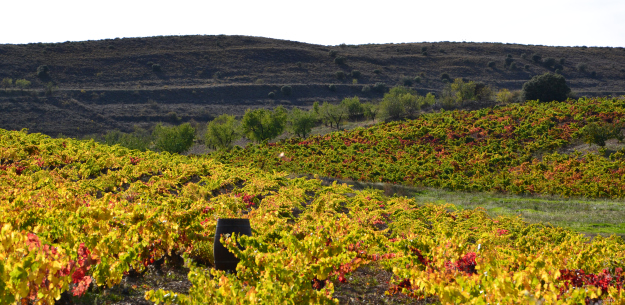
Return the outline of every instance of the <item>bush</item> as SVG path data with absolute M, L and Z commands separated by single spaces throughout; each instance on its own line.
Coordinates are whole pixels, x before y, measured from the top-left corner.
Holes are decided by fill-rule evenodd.
M 580 63 L 576 65 L 576 68 L 579 72 L 583 72 L 582 73 L 587 71 L 588 65 L 584 63 Z
M 39 78 L 43 78 L 48 76 L 49 68 L 47 65 L 40 65 L 37 69 L 36 73 Z
M 597 76 L 597 75 L 596 71 L 592 71 L 591 73 L 591 77 L 593 77 L 593 78 Z
M 562 74 L 562 71 L 559 69 L 557 69 L 553 72 L 556 74 Z
M 428 56 L 428 52 L 426 51 L 427 52 L 422 52 L 423 57 L 424 56 Z
M 559 101 L 563 101 L 567 99 L 567 96 L 571 91 L 566 82 L 565 78 L 561 75 L 550 73 L 546 73 L 544 74 L 535 76 L 523 85 L 523 100 L 539 100 L 543 102 Z
M 404 86 L 408 86 L 406 87 L 412 86 L 412 82 L 413 80 L 411 78 L 407 77 L 402 77 L 400 81 L 400 83 Z
M 292 87 L 287 85 L 282 87 L 281 86 L 281 91 L 283 95 L 288 96 L 290 96 L 292 93 Z
M 565 63 L 565 58 L 560 58 L 559 60 L 559 64 L 562 65 L 566 64 Z
M 95 140 L 101 143 L 112 146 L 115 145 L 119 145 L 130 149 L 134 149 L 142 151 L 148 150 L 151 144 L 152 140 L 152 136 L 147 130 L 135 127 L 135 130 L 131 133 L 124 133 L 118 130 L 114 130 L 107 132 L 104 136 L 100 137 L 95 137 Z
M 153 64 L 152 67 L 152 71 L 155 72 L 161 72 L 161 68 L 160 64 Z
M 415 78 L 413 79 L 415 83 L 421 83 L 421 77 L 419 76 L 415 76 L 417 77 L 413 77 Z
M 427 48 L 428 50 L 427 46 L 422 46 L 421 49 L 422 54 L 423 52 L 427 52 Z
M 330 91 L 335 92 L 337 89 L 336 85 L 332 84 L 330 86 L 329 84 L 329 89 Z
M 528 64 L 527 64 L 524 66 L 525 70 L 529 70 L 530 69 L 530 65 Z
M 346 58 L 342 56 L 337 56 L 336 58 L 335 56 L 334 63 L 338 65 L 342 65 L 346 63 Z
M 603 123 L 602 124 L 594 122 L 589 124 L 582 128 L 580 135 L 584 142 L 590 145 L 595 144 L 601 147 L 605 146 L 607 140 L 614 138 L 618 139 L 621 143 L 623 140 L 623 135 L 621 129 L 624 127 L 622 123 L 615 123 L 611 124 Z
M 510 70 L 516 70 L 517 68 L 517 66 L 515 62 L 512 62 L 509 67 Z
M 445 80 L 449 81 L 451 80 L 449 74 L 447 73 L 442 73 L 441 76 L 441 80 Z
M 232 148 L 232 144 L 236 141 L 241 138 L 242 134 L 241 133 L 240 122 L 237 121 L 233 115 L 223 114 L 208 123 L 205 135 L 205 142 L 207 146 L 211 146 L 217 149 L 228 149 Z
M 364 109 L 360 101 L 358 96 L 354 96 L 353 98 L 346 98 L 340 103 L 344 106 L 347 111 L 348 116 L 350 120 L 355 120 L 363 116 L 364 110 Z
M 373 73 L 378 74 L 382 73 L 380 72 L 382 71 L 378 69 L 374 69 L 373 72 Z
M 345 78 L 345 73 L 342 71 L 339 71 L 335 72 L 335 75 L 337 79 L 342 80 Z
M 554 58 L 548 57 L 543 60 L 543 65 L 548 68 L 554 66 L 556 64 L 556 60 Z
M 520 57 L 525 60 L 526 60 L 528 56 L 527 53 L 522 53 Z
M 2 81 L 2 86 L 5 90 L 13 85 L 13 80 L 10 78 L 3 78 Z
M 533 60 L 536 64 L 537 63 L 541 62 L 542 57 L 538 54 L 536 53 L 532 55 L 532 62 Z
M 31 82 L 25 79 L 19 79 L 15 81 L 15 85 L 21 89 L 22 90 L 27 89 L 31 86 Z
M 380 92 L 385 92 L 386 90 L 386 84 L 381 82 L 377 82 L 379 83 L 375 83 L 375 85 L 373 87 L 374 90 Z
M 195 137 L 195 130 L 188 122 L 178 126 L 166 127 L 159 123 L 155 128 L 153 132 L 153 138 L 155 142 L 155 146 L 160 152 L 181 153 L 189 149 L 193 145 L 193 141 Z
M 269 92 L 268 95 L 268 97 L 273 99 L 275 96 L 275 92 Z
M 506 58 L 507 57 L 508 58 L 512 58 L 512 55 L 511 54 L 507 54 Z
M 489 61 L 487 65 L 488 67 L 493 68 L 497 65 L 496 64 L 494 61 Z
M 513 61 L 512 57 L 506 57 L 505 60 L 505 67 L 511 66 L 510 65 Z
M 167 115 L 168 120 L 172 123 L 179 123 L 182 119 L 176 114 L 178 113 L 171 111 L 173 112 L 169 112 Z
M 363 85 L 362 92 L 365 93 L 369 93 L 371 91 L 371 87 L 367 85 L 365 85 L 364 87 Z
M 298 68 L 302 68 L 302 63 L 301 62 L 297 62 L 296 65 Z
M 45 87 L 45 89 L 44 94 L 47 96 L 51 96 L 55 93 L 54 92 L 58 90 L 58 86 L 55 86 L 53 82 L 48 82 Z
M 512 102 L 512 93 L 507 89 L 501 89 L 496 95 L 496 101 L 500 103 L 507 104 Z
M 554 69 L 562 71 L 564 67 L 560 64 L 558 63 L 554 65 Z
M 352 77 L 357 79 L 360 78 L 361 74 L 361 72 L 357 70 L 353 70 L 352 69 L 351 74 Z
M 328 54 L 330 57 L 335 57 L 337 55 L 337 51 L 335 50 L 330 50 Z

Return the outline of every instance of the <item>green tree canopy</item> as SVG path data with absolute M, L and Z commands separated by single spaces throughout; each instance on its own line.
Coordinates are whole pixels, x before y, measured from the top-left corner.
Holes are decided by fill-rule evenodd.
M 205 140 L 207 145 L 213 146 L 219 149 L 230 149 L 235 141 L 241 138 L 241 129 L 240 122 L 236 120 L 234 115 L 222 114 L 207 124 L 207 128 L 205 136 Z
M 246 137 L 257 142 L 260 142 L 273 139 L 282 134 L 286 126 L 287 120 L 287 113 L 283 106 L 278 106 L 273 111 L 264 109 L 247 110 L 242 120 L 241 124 L 242 130 Z
M 296 107 L 291 110 L 288 120 L 290 125 L 290 130 L 299 137 L 306 138 L 307 134 L 308 136 L 316 123 L 316 116 L 314 111 L 303 111 Z
M 353 98 L 345 98 L 341 103 L 345 108 L 347 111 L 348 116 L 350 120 L 353 120 L 358 118 L 359 117 L 363 116 L 364 110 L 364 109 L 360 101 L 358 96 L 354 96 Z
M 535 76 L 530 80 L 524 84 L 522 88 L 523 100 L 539 100 L 543 102 L 560 101 L 566 100 L 568 95 L 571 91 L 567 84 L 565 79 L 562 75 L 550 73 L 547 73 Z
M 195 135 L 195 130 L 188 122 L 178 126 L 166 127 L 159 123 L 155 128 L 152 135 L 155 142 L 155 147 L 160 151 L 166 151 L 172 153 L 181 153 L 187 150 L 192 146 Z

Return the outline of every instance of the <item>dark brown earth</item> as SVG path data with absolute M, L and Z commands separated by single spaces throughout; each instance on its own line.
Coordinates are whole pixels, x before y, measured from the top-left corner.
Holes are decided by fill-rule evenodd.
M 441 91 L 445 84 L 441 79 L 441 73 L 447 73 L 450 77 L 482 82 L 494 88 L 521 89 L 523 83 L 533 76 L 553 70 L 531 60 L 533 54 L 565 61 L 562 72 L 571 88 L 578 95 L 625 95 L 625 48 L 554 47 L 495 43 L 459 43 L 451 42 L 328 46 L 256 37 L 223 36 L 171 36 L 116 39 L 48 44 L 0 45 L 0 78 L 26 79 L 32 82 L 31 89 L 23 90 L 13 87 L 0 89 L 0 128 L 9 129 L 29 128 L 31 132 L 40 132 L 55 136 L 60 133 L 75 137 L 118 129 L 131 132 L 135 125 L 148 128 L 159 122 L 179 123 L 193 120 L 203 123 L 222 113 L 242 115 L 247 108 L 283 106 L 309 107 L 313 101 L 339 101 L 346 97 L 357 95 L 363 100 L 376 100 L 382 98 L 383 92 L 362 93 L 363 86 L 381 82 L 390 87 L 417 76 L 421 76 L 421 83 L 413 82 L 410 86 L 422 94 Z M 518 67 L 514 71 L 504 67 L 504 60 L 509 53 Z M 38 78 L 36 71 L 41 64 L 49 67 L 48 74 Z M 280 88 L 286 85 L 293 86 L 292 95 L 281 94 Z M 587 72 L 577 71 L 576 66 L 581 63 L 588 64 Z M 350 75 L 354 69 L 362 74 L 355 82 Z M 343 71 L 346 76 L 343 80 L 336 79 L 336 71 Z M 335 57 L 345 57 L 345 64 L 335 64 Z M 45 95 L 44 90 L 50 82 L 55 89 Z M 152 64 L 160 64 L 161 72 L 153 72 Z M 337 85 L 337 91 L 329 91 L 329 84 Z M 276 92 L 274 99 L 268 97 L 268 92 Z M 496 62 L 494 68 L 487 67 L 490 61 Z M 335 56 L 329 55 L 330 51 L 337 51 Z M 427 56 L 421 53 L 426 48 Z

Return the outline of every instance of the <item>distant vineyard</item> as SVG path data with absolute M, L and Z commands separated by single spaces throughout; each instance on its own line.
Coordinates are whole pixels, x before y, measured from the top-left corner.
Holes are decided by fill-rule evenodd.
M 512 217 L 489 218 L 483 210 L 455 211 L 451 205 L 418 204 L 407 198 L 389 198 L 374 190 L 356 191 L 345 185 L 322 186 L 320 180 L 288 179 L 284 173 L 224 165 L 209 158 L 142 152 L 69 139 L 54 139 L 38 134 L 0 130 L 0 304 L 28 303 L 53 304 L 65 290 L 81 296 L 91 284 L 114 286 L 129 272 L 142 270 L 157 259 L 173 251 L 191 258 L 189 279 L 193 285 L 188 296 L 160 290 L 146 292 L 145 298 L 156 303 L 196 304 L 337 303 L 332 297 L 335 283 L 348 281 L 349 273 L 362 265 L 375 265 L 392 271 L 394 275 L 388 294 L 402 293 L 416 298 L 436 297 L 443 303 L 490 303 L 523 304 L 536 301 L 549 304 L 568 304 L 600 299 L 618 304 L 625 302 L 624 282 L 625 244 L 618 237 L 589 239 L 566 229 L 527 223 Z M 236 276 L 204 267 L 212 263 L 212 241 L 217 218 L 249 217 L 254 236 L 239 239 L 246 249 L 242 251 L 233 246 L 233 237 L 222 239 L 241 260 Z
M 604 124 L 623 123 L 625 115 L 625 97 L 616 99 L 606 98 L 548 103 L 529 102 L 468 112 L 464 111 L 443 112 L 424 115 L 419 119 L 385 124 L 302 139 L 293 139 L 214 154 L 221 161 L 235 165 L 256 166 L 264 169 L 313 174 L 355 180 L 398 183 L 466 191 L 494 191 L 516 193 L 541 193 L 568 196 L 606 197 L 621 198 L 625 196 L 625 151 L 621 150 L 612 154 L 609 158 L 594 154 L 582 155 L 578 153 L 566 154 L 554 152 L 579 138 L 584 126 L 593 122 Z

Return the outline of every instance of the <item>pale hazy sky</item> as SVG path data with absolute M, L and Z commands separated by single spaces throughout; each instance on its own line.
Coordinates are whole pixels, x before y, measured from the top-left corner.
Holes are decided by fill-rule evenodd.
M 403 1 L 391 0 L 379 1 L 301 0 L 279 1 L 275 0 L 259 1 L 210 1 L 178 0 L 174 1 L 92 0 L 33 0 L 29 1 L 3 0 L 0 6 L 0 43 L 58 42 L 166 35 L 212 35 L 219 34 L 259 36 L 327 45 L 349 44 L 454 41 L 493 42 L 568 46 L 602 46 L 625 47 L 625 0 L 533 0 L 519 1 L 453 0 Z

